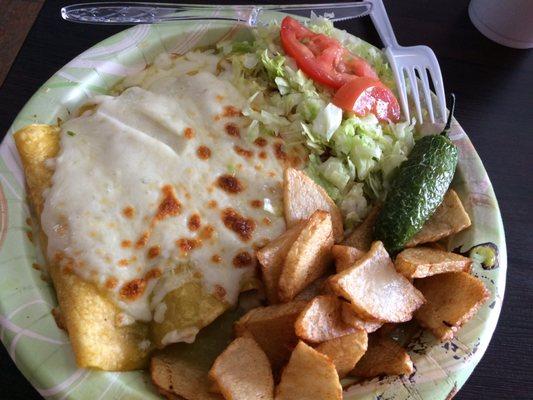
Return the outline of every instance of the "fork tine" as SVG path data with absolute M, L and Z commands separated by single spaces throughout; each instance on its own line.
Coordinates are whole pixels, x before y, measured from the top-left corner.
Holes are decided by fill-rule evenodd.
M 418 120 L 419 124 L 423 122 L 421 106 L 417 80 L 415 75 L 414 68 L 406 68 L 411 88 L 412 94 L 416 108 Z
M 422 82 L 422 87 L 425 99 L 426 106 L 428 111 L 431 123 L 435 123 L 435 120 L 432 100 L 431 96 L 430 91 L 429 81 L 427 76 L 427 72 L 425 68 L 421 69 L 417 67 L 416 70 L 418 71 L 420 78 Z
M 406 86 L 403 74 L 403 70 L 399 72 L 398 66 L 390 48 L 386 48 L 385 53 L 391 67 L 395 81 L 398 86 L 398 90 L 400 98 L 400 103 L 406 119 L 406 121 L 410 121 L 410 115 L 407 100 Z
M 446 120 L 446 102 L 444 90 L 443 80 L 440 68 L 434 52 L 427 46 L 427 53 L 429 60 L 429 65 L 428 69 L 434 86 L 438 101 L 438 107 L 440 112 L 440 116 L 443 122 Z

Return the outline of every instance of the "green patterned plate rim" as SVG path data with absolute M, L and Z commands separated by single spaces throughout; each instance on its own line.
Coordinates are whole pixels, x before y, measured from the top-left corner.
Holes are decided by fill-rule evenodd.
M 26 201 L 23 172 L 12 136 L 15 131 L 31 123 L 55 123 L 57 118 L 66 119 L 70 113 L 92 96 L 106 93 L 124 77 L 139 72 L 161 52 L 183 53 L 195 47 L 207 46 L 231 37 L 245 37 L 249 32 L 241 26 L 228 22 L 187 21 L 169 24 L 135 26 L 106 39 L 78 56 L 53 75 L 33 96 L 15 119 L 0 147 L 0 297 L 0 338 L 19 369 L 42 396 L 48 399 L 159 399 L 145 372 L 118 373 L 79 369 L 75 363 L 67 335 L 57 327 L 50 310 L 57 305 L 52 286 L 41 278 L 41 272 L 36 268 L 43 260 L 40 250 L 33 244 L 30 211 Z M 449 246 L 466 251 L 476 245 L 489 242 L 498 248 L 498 262 L 496 268 L 486 269 L 476 263 L 472 273 L 481 278 L 491 293 L 491 297 L 472 320 L 465 325 L 454 340 L 444 344 L 436 342 L 429 334 L 422 334 L 408 345 L 416 370 L 413 375 L 399 378 L 376 379 L 346 388 L 344 399 L 446 399 L 460 389 L 484 354 L 496 326 L 501 308 L 505 286 L 507 256 L 503 226 L 497 202 L 489 178 L 472 144 L 458 123 L 454 121 L 450 136 L 460 150 L 459 168 L 453 184 L 473 221 L 472 227 L 453 238 Z M 271 17 L 279 19 L 284 15 L 275 13 Z

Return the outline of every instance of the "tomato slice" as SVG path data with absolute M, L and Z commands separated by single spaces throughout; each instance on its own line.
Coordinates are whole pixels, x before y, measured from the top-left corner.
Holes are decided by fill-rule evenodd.
M 332 103 L 346 111 L 351 111 L 360 116 L 364 116 L 370 113 L 374 113 L 379 120 L 398 122 L 400 118 L 400 107 L 396 98 L 390 89 L 378 80 L 366 77 L 358 77 L 351 80 L 341 87 L 335 94 Z
M 317 34 L 308 29 L 291 17 L 285 17 L 282 22 L 280 35 L 282 46 L 285 52 L 294 59 L 299 68 L 315 81 L 335 89 L 339 88 L 355 77 L 366 77 L 378 79 L 377 75 L 370 65 L 363 59 L 351 53 L 340 44 L 337 40 L 322 34 Z

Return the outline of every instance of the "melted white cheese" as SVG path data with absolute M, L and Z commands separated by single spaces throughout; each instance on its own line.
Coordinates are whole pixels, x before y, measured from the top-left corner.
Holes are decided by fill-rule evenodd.
M 281 188 L 283 163 L 275 157 L 274 139 L 269 138 L 265 148 L 246 142 L 244 130 L 250 121 L 243 116 L 224 113 L 229 105 L 240 111 L 246 101 L 230 82 L 213 74 L 215 64 L 211 54 L 207 61 L 193 69 L 189 64 L 193 62 L 184 57 L 185 66 L 174 60 L 162 70 L 153 67 L 135 80 L 126 81 L 125 88 L 133 83 L 143 86 L 128 88 L 116 97 L 102 96 L 97 99 L 95 110 L 63 123 L 61 131 L 61 151 L 55 162 L 55 169 L 50 190 L 46 194 L 42 225 L 48 239 L 48 258 L 58 262 L 83 278 L 109 290 L 118 305 L 137 320 L 150 321 L 157 309 L 156 320 L 162 320 L 165 310 L 158 306 L 167 292 L 185 283 L 187 278 L 157 284 L 165 293 L 152 293 L 157 281 L 169 275 L 164 272 L 183 262 L 190 263 L 200 275 L 207 291 L 214 292 L 218 285 L 225 290 L 225 302 L 236 302 L 242 279 L 253 273 L 253 265 L 242 268 L 235 267 L 233 260 L 236 254 L 245 251 L 254 256 L 253 244 L 278 236 L 285 228 L 283 218 L 267 212 L 253 200 L 265 201 L 274 208 L 282 209 L 282 193 Z M 231 208 L 243 216 L 254 220 L 255 227 L 248 241 L 226 226 L 221 217 L 222 209 Z M 170 187 L 173 196 L 180 204 L 179 214 L 171 215 L 158 220 L 156 216 L 163 200 L 165 186 Z M 233 173 L 243 188 L 242 192 L 233 194 L 221 189 L 216 183 L 218 177 Z M 136 279 L 144 279 L 139 297 L 124 297 L 124 287 Z M 181 239 L 200 240 L 202 245 L 185 253 L 176 243 Z M 189 222 L 193 213 L 200 216 L 200 230 L 190 230 Z M 226 126 L 230 122 L 241 132 L 241 137 L 228 135 Z M 206 146 L 210 151 L 209 160 L 198 157 L 199 146 Z M 242 156 L 235 151 L 236 145 L 253 152 L 253 157 Z M 147 273 L 157 268 L 163 275 L 147 280 Z M 202 229 L 209 225 L 213 230 L 211 238 L 204 237 Z M 149 236 L 145 245 L 135 245 L 147 232 Z M 182 332 L 176 332 L 169 342 L 184 337 Z

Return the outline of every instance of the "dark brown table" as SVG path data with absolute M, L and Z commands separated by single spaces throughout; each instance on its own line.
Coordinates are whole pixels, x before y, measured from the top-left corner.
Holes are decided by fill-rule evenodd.
M 533 161 L 533 50 L 516 50 L 500 46 L 483 37 L 470 23 L 467 13 L 468 0 L 431 1 L 427 0 L 388 0 L 386 5 L 399 41 L 403 45 L 425 44 L 433 48 L 439 58 L 447 90 L 455 92 L 458 100 L 456 116 L 472 140 L 483 161 L 494 186 L 503 215 L 509 256 L 506 293 L 501 317 L 488 351 L 471 377 L 456 397 L 463 400 L 478 399 L 533 399 L 533 276 L 533 266 L 531 250 L 533 233 Z M 73 1 L 46 1 L 30 31 L 0 91 L 0 132 L 4 134 L 20 109 L 41 84 L 57 70 L 82 51 L 124 28 L 68 24 L 60 19 L 59 7 Z M 0 399 L 19 400 L 32 400 L 41 398 L 15 367 L 4 348 L 0 345 Z M 340 27 L 360 36 L 373 43 L 379 44 L 379 40 L 370 22 L 364 19 L 340 24 Z M 34 2 L 30 0 L 1 0 L 8 3 Z

